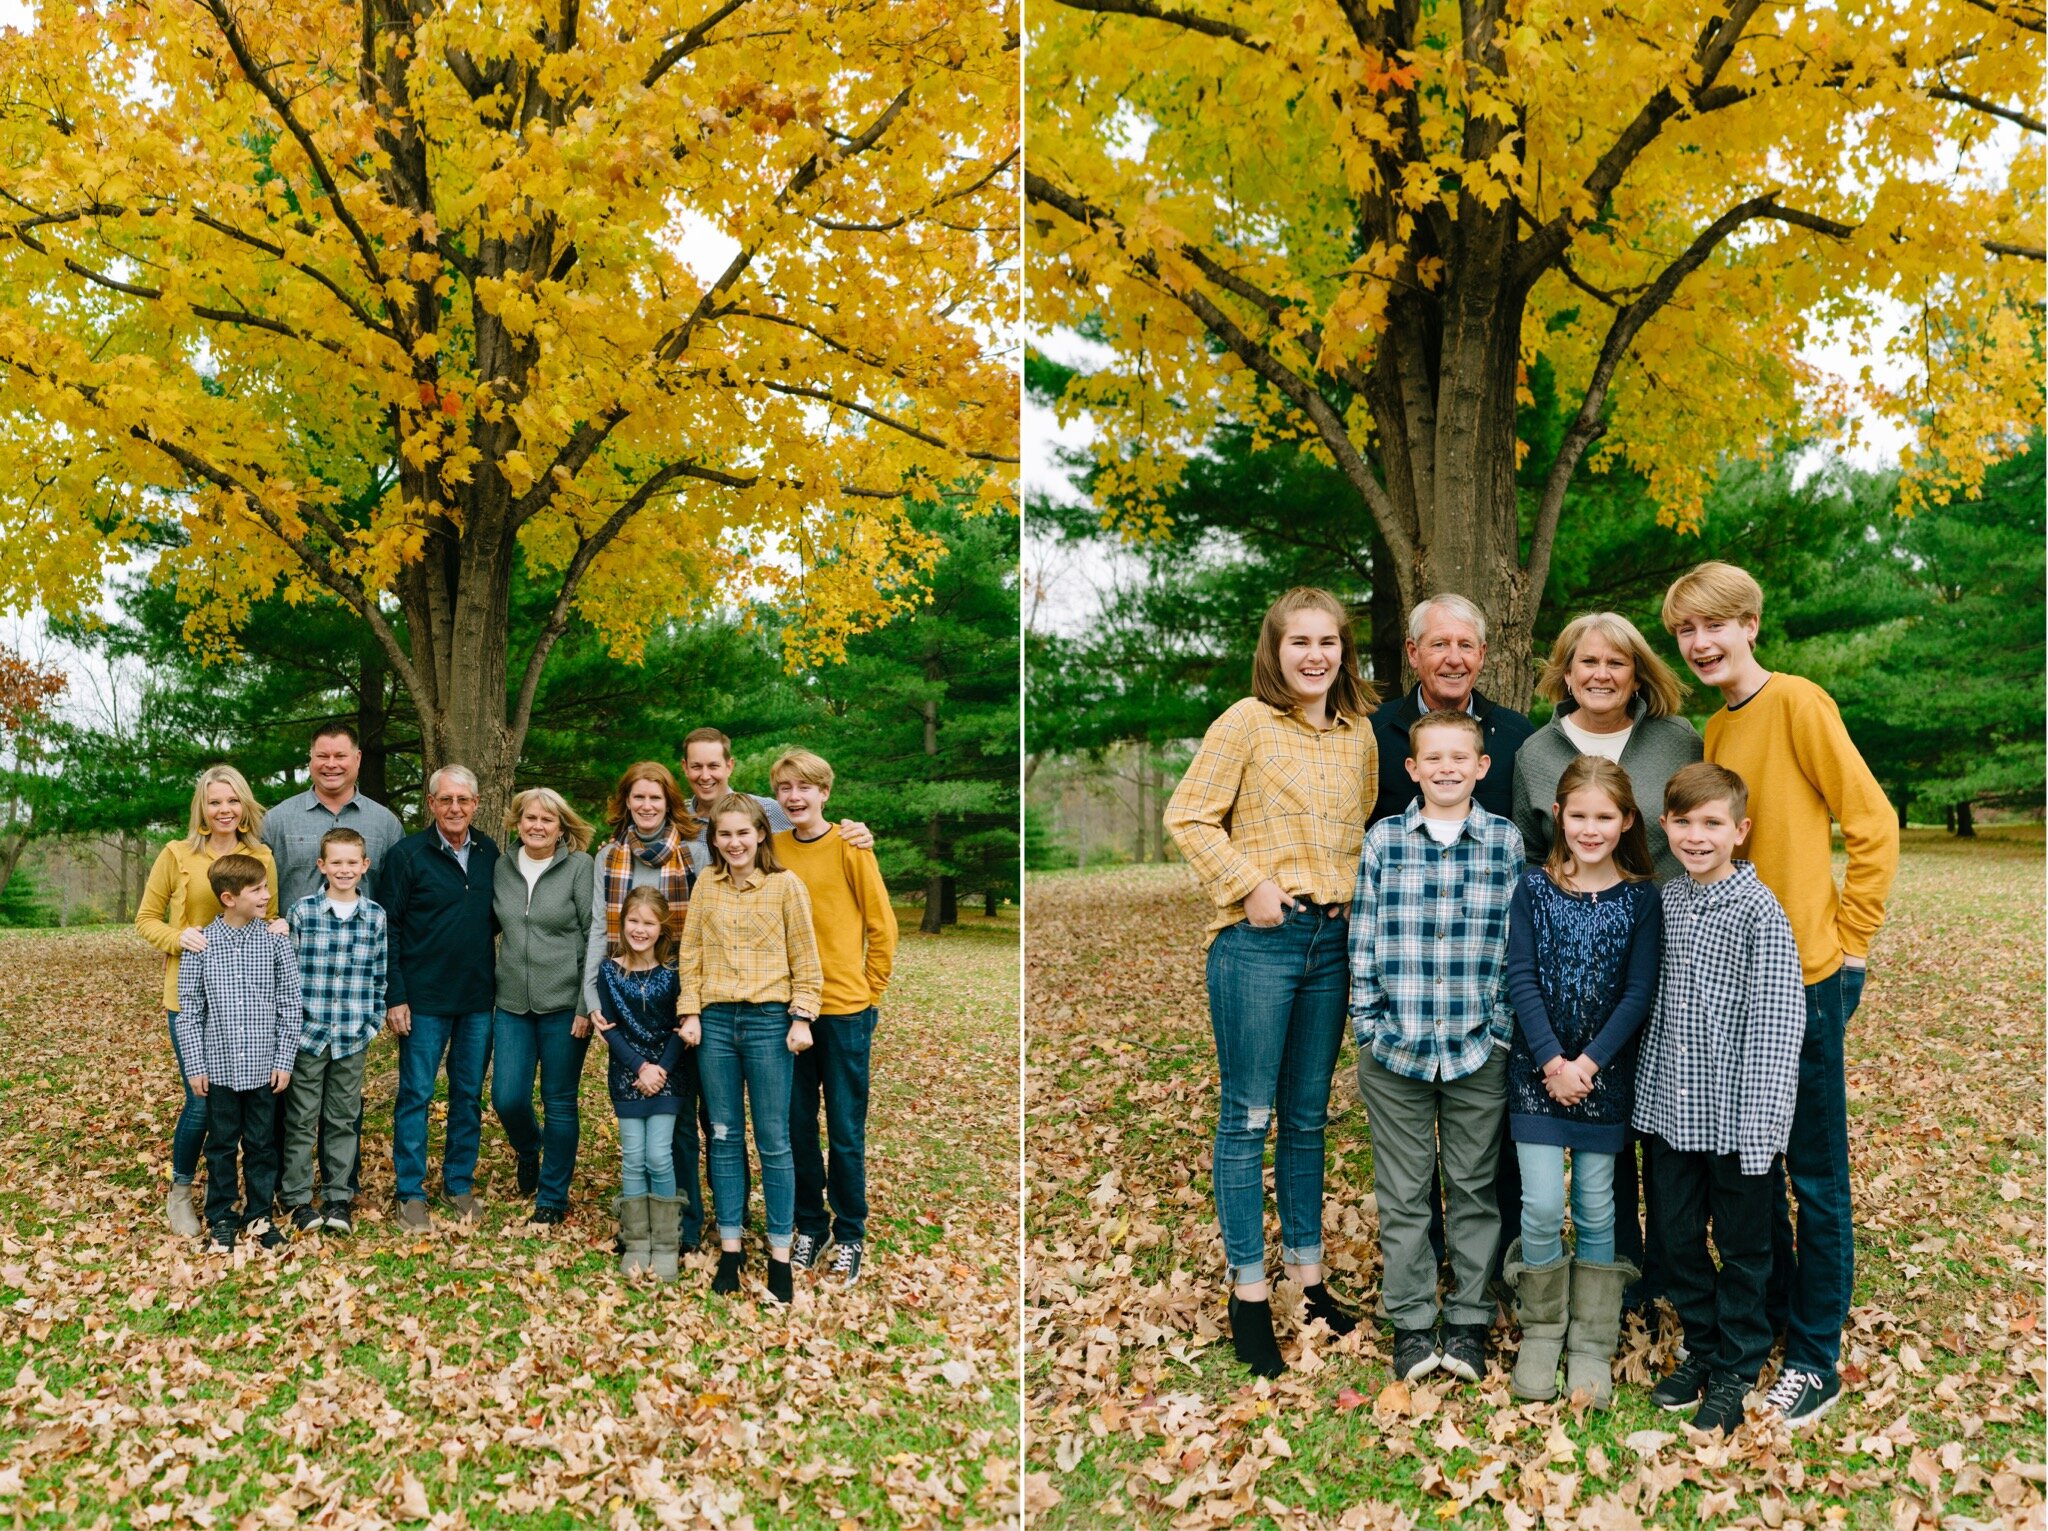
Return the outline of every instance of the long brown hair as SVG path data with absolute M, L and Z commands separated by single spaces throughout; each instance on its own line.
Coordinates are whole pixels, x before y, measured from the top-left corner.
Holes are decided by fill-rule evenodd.
M 637 907 L 645 907 L 660 923 L 660 932 L 652 949 L 652 955 L 657 965 L 674 964 L 677 953 L 677 936 L 671 922 L 672 910 L 666 898 L 654 886 L 645 885 L 630 889 L 621 905 L 620 918 L 619 957 L 623 966 L 623 958 L 631 952 L 625 941 L 623 931 L 625 917 Z
M 1613 854 L 1615 863 L 1625 881 L 1653 880 L 1655 874 L 1644 825 L 1627 773 L 1615 762 L 1600 756 L 1584 755 L 1573 760 L 1561 774 L 1555 793 L 1552 843 L 1543 869 L 1558 887 L 1568 887 L 1577 868 L 1563 831 L 1562 810 L 1574 793 L 1589 788 L 1604 793 L 1628 820 Z
M 716 827 L 718 820 L 728 813 L 739 813 L 748 817 L 759 832 L 760 838 L 756 853 L 756 867 L 764 874 L 773 874 L 784 870 L 772 850 L 772 830 L 763 808 L 750 794 L 729 792 L 715 804 L 710 816 L 711 827 L 710 846 L 715 865 L 727 865 L 716 846 Z
M 1286 682 L 1279 653 L 1290 616 L 1305 610 L 1319 611 L 1333 618 L 1340 636 L 1340 662 L 1326 701 L 1330 714 L 1359 720 L 1371 714 L 1379 698 L 1377 688 L 1361 675 L 1350 615 L 1342 603 L 1329 591 L 1314 587 L 1293 587 L 1273 603 L 1264 616 L 1254 656 L 1253 693 L 1260 701 L 1285 710 L 1300 703 Z
M 634 786 L 642 781 L 654 782 L 664 793 L 668 821 L 686 840 L 695 838 L 701 827 L 690 810 L 690 797 L 684 793 L 669 767 L 654 761 L 639 761 L 628 767 L 619 779 L 607 801 L 605 815 L 615 839 L 624 836 L 632 822 L 627 800 Z

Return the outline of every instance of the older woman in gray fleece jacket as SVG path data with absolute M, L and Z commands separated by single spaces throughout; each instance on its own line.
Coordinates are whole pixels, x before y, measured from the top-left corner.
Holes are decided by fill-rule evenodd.
M 1512 818 L 1521 832 L 1529 865 L 1543 864 L 1555 834 L 1552 817 L 1557 784 L 1565 768 L 1581 755 L 1599 755 L 1617 762 L 1628 775 L 1643 820 L 1659 884 L 1683 873 L 1659 825 L 1665 785 L 1675 771 L 1704 757 L 1702 739 L 1691 723 L 1678 713 L 1687 689 L 1624 616 L 1594 612 L 1577 618 L 1561 632 L 1536 686 L 1557 707 L 1548 723 L 1520 745 L 1514 764 Z
M 494 870 L 493 911 L 499 930 L 493 1034 L 492 1105 L 517 1156 L 519 1193 L 537 1195 L 533 1221 L 557 1224 L 565 1219 L 580 1136 L 578 1093 L 592 1023 L 579 1007 L 584 995 L 594 876 L 590 827 L 559 794 L 545 787 L 517 793 L 508 809 L 508 841 L 517 835 L 517 850 L 500 856 Z M 538 1072 L 542 1113 L 537 1121 L 533 1105 Z

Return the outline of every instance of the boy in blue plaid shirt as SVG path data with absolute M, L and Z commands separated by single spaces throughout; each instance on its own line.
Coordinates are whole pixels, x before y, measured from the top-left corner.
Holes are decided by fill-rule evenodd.
M 1482 727 L 1470 713 L 1432 711 L 1412 725 L 1406 769 L 1422 793 L 1404 812 L 1373 825 L 1363 844 L 1350 927 L 1351 978 L 1349 1012 L 1358 1053 L 1358 1079 L 1370 1120 L 1383 1262 L 1382 1298 L 1395 1327 L 1394 1374 L 1411 1381 L 1440 1367 L 1470 1382 L 1486 1373 L 1485 1341 L 1493 1311 L 1485 1289 L 1501 1230 L 1494 1183 L 1505 1125 L 1507 1052 L 1514 1019 L 1505 982 L 1509 905 L 1524 862 L 1523 840 L 1512 823 L 1475 805 L 1472 792 L 1489 767 Z M 1441 1167 L 1447 1252 L 1455 1279 L 1438 1345 L 1437 1262 L 1429 1240 L 1429 1193 Z
M 287 1104 L 281 1197 L 296 1230 L 351 1231 L 350 1203 L 356 1178 L 363 1079 L 370 1045 L 384 1017 L 388 957 L 387 922 L 383 909 L 358 891 L 369 866 L 365 838 L 355 829 L 333 828 L 322 837 L 317 865 L 325 880 L 325 889 L 296 901 L 286 915 L 303 978 L 305 1020 Z M 324 1200 L 321 1209 L 313 1208 L 313 1162 L 317 1141 Z

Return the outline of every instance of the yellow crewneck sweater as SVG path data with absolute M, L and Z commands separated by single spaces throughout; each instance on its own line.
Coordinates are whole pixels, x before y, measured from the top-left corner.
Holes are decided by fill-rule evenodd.
M 852 1015 L 880 1002 L 890 977 L 898 935 L 897 922 L 873 851 L 849 847 L 834 825 L 817 838 L 805 843 L 791 830 L 774 835 L 772 845 L 777 860 L 802 881 L 811 899 L 814 926 L 824 975 L 821 1015 Z
M 1864 959 L 1883 920 L 1885 900 L 1897 871 L 1899 842 L 1896 814 L 1847 732 L 1836 704 L 1823 688 L 1796 674 L 1773 673 L 1763 687 L 1736 708 L 1725 707 L 1708 720 L 1704 733 L 1705 758 L 1742 776 L 1749 789 L 1750 837 L 1737 854 L 1752 860 L 1762 881 L 1777 896 L 1793 927 L 1806 985 L 1813 985 L 1839 970 L 1845 955 Z M 1840 890 L 1833 881 L 1830 819 L 1841 825 L 1849 864 Z

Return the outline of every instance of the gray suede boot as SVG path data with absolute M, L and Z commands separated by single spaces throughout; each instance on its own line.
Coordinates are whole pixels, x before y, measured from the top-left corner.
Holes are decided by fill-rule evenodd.
M 1616 1352 L 1625 1288 L 1640 1277 L 1639 1268 L 1624 1260 L 1605 1263 L 1575 1260 L 1571 1263 L 1567 1387 L 1571 1394 L 1586 1390 L 1596 1409 L 1607 1409 L 1612 1397 L 1612 1363 Z
M 650 1227 L 650 1197 L 642 1196 L 629 1198 L 621 1197 L 617 1203 L 623 1247 L 618 1266 L 620 1274 L 630 1276 L 651 1268 L 653 1257 Z
M 651 1212 L 652 1268 L 656 1277 L 663 1282 L 676 1281 L 679 1271 L 678 1241 L 681 1211 L 683 1204 L 681 1197 L 650 1196 L 646 1200 Z
M 1567 1306 L 1571 1264 L 1565 1256 L 1538 1268 L 1522 1263 L 1522 1243 L 1518 1237 L 1511 1245 L 1504 1262 L 1503 1277 L 1516 1293 L 1517 1316 L 1522 1336 L 1510 1386 L 1515 1397 L 1545 1402 L 1558 1396 L 1557 1374 L 1567 1335 Z

